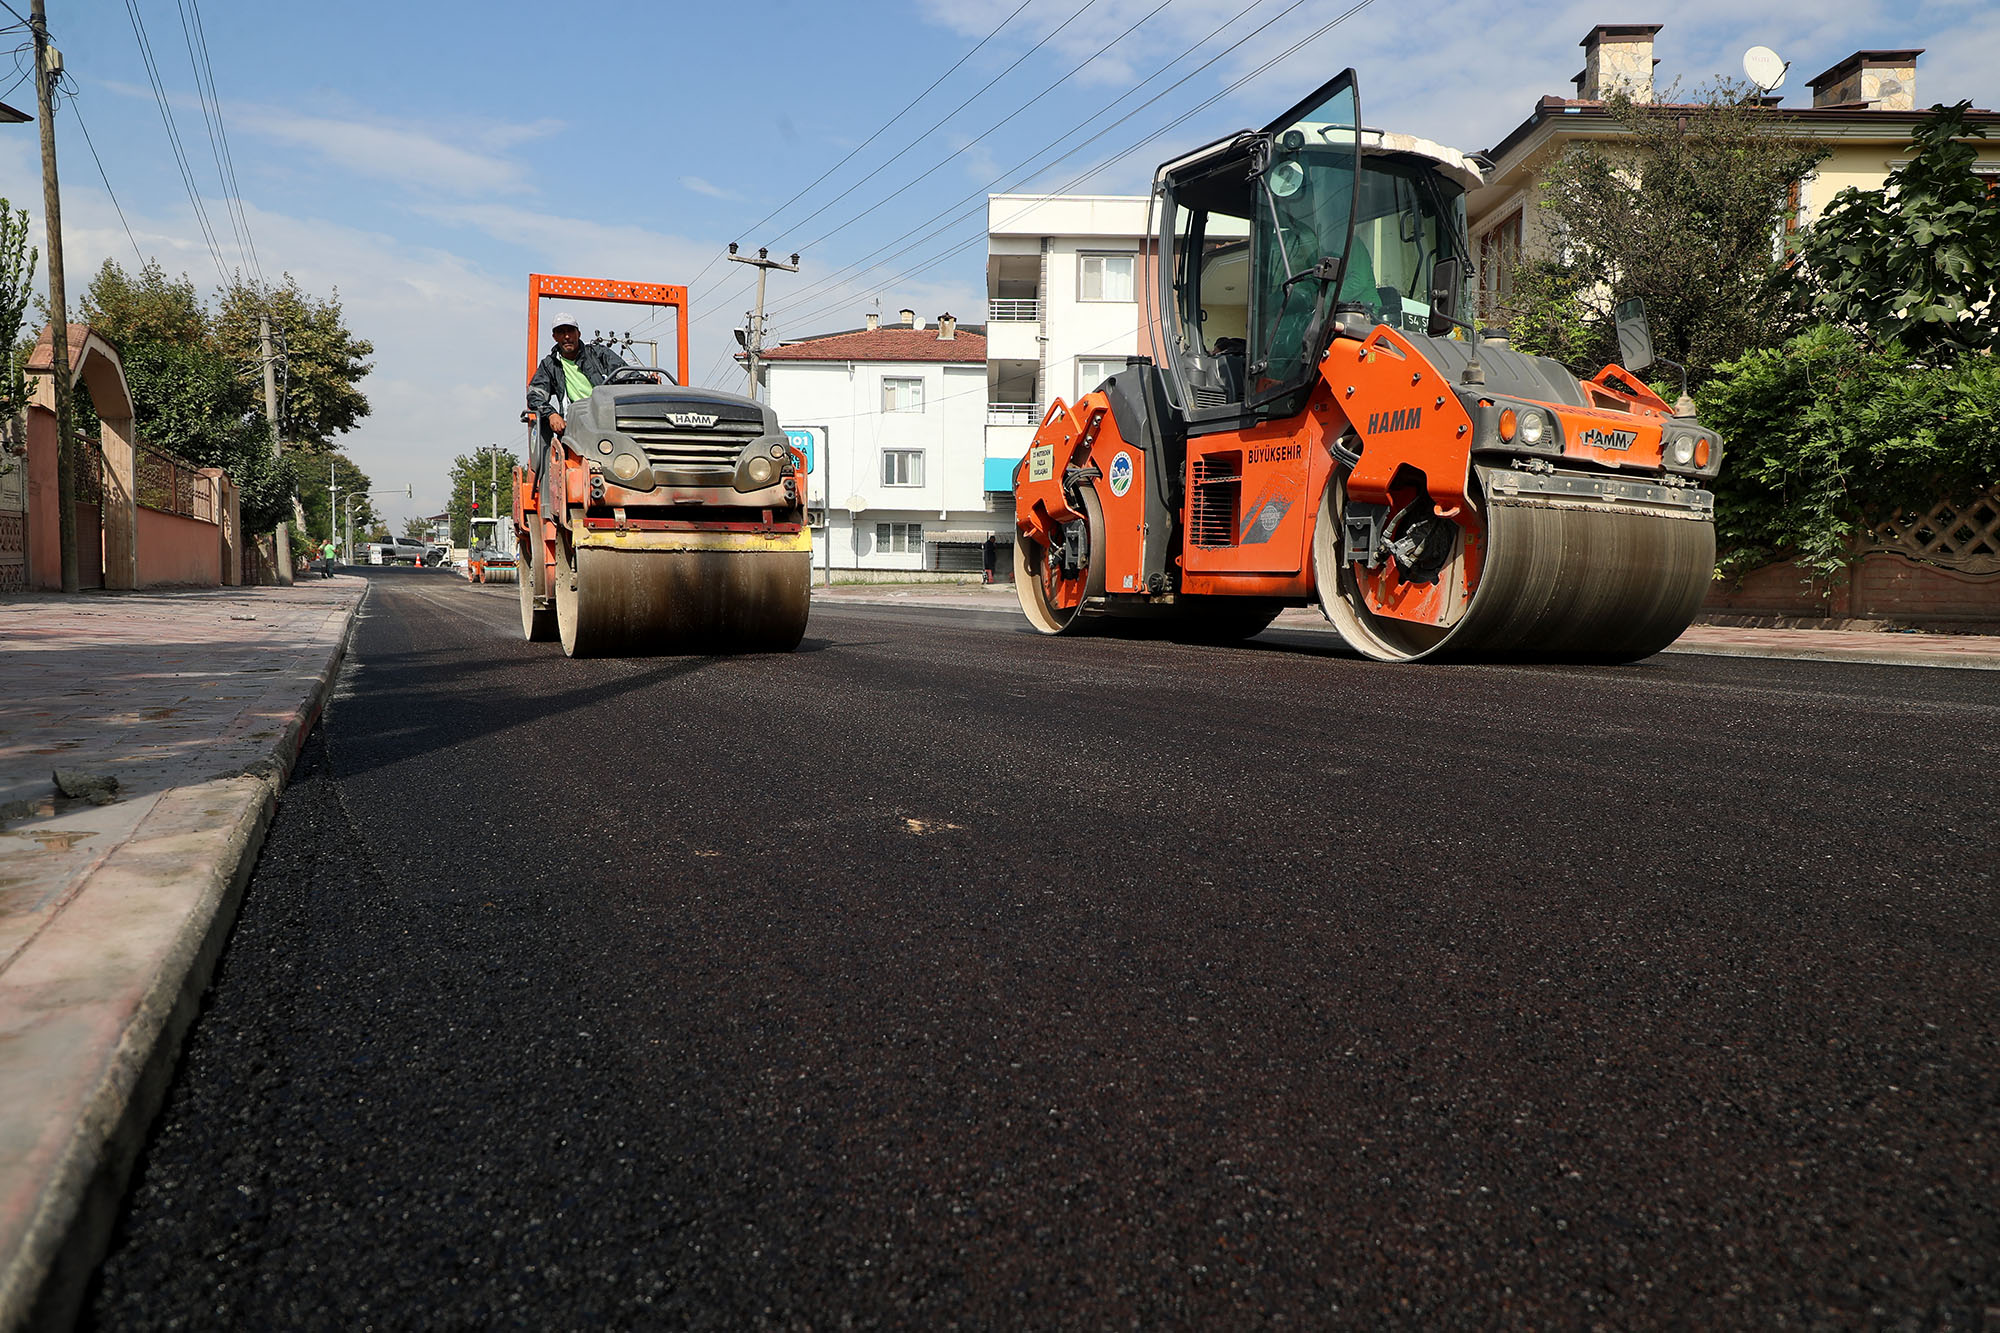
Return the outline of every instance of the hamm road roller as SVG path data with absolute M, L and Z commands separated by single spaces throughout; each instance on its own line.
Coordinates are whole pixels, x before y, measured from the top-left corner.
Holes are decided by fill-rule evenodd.
M 678 375 L 663 369 L 627 365 L 561 407 L 564 431 L 554 434 L 537 422 L 529 466 L 515 469 L 513 517 L 519 551 L 521 624 L 528 640 L 559 639 L 568 656 L 792 651 L 802 638 L 809 611 L 811 536 L 805 513 L 805 463 L 778 425 L 775 413 L 748 397 L 687 386 L 687 301 L 685 287 L 532 274 L 529 299 L 528 372 L 537 367 L 540 302 L 546 297 L 664 306 L 675 312 Z
M 1724 451 L 1685 401 L 1671 407 L 1631 371 L 1612 365 L 1587 380 L 1474 329 L 1463 196 L 1481 177 L 1463 154 L 1420 138 L 1361 128 L 1354 72 L 1348 69 L 1264 129 L 1232 135 L 1163 165 L 1155 177 L 1158 243 L 1152 358 L 1138 358 L 1072 406 L 1055 400 L 1015 473 L 1019 597 L 1027 618 L 1043 633 L 1075 633 L 1106 617 L 1151 617 L 1190 637 L 1233 640 L 1259 632 L 1285 607 L 1317 605 L 1358 652 L 1384 662 L 1521 658 L 1633 661 L 1669 645 L 1693 619 L 1712 576 L 1715 547 L 1711 491 Z

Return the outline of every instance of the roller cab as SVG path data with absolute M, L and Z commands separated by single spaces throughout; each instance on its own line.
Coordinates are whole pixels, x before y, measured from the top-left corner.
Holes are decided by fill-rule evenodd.
M 1423 139 L 1359 128 L 1359 100 L 1349 70 L 1263 128 L 1221 140 L 1162 167 L 1155 182 L 1159 229 L 1156 349 L 1073 404 L 1054 403 L 1016 473 L 1018 586 L 1027 618 L 1046 633 L 1077 632 L 1101 616 L 1152 617 L 1187 635 L 1228 638 L 1256 632 L 1284 607 L 1318 605 L 1357 651 L 1382 660 L 1512 657 L 1636 658 L 1659 650 L 1691 622 L 1713 571 L 1713 498 L 1703 485 L 1720 467 L 1723 443 L 1682 405 L 1668 406 L 1632 372 L 1612 365 L 1590 380 L 1473 332 L 1463 196 L 1481 177 L 1463 154 Z

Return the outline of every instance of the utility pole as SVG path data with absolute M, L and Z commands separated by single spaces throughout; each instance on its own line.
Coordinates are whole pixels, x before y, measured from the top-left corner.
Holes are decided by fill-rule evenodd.
M 259 321 L 266 418 L 271 428 L 274 455 L 281 455 L 282 447 L 279 438 L 279 420 L 277 386 L 269 316 L 266 308 L 260 312 Z M 274 533 L 278 585 L 291 587 L 294 581 L 291 560 L 288 525 L 281 520 Z M 260 291 L 260 301 L 265 295 Z
M 53 85 L 61 70 L 61 56 L 48 39 L 44 0 L 32 0 L 31 23 L 36 59 L 35 67 L 47 240 L 48 290 L 51 317 L 52 375 L 58 434 L 57 489 L 61 589 L 68 594 L 80 590 L 78 538 L 75 514 L 78 460 L 72 421 L 72 389 L 68 354 L 68 333 L 59 187 L 53 123 Z
M 798 269 L 799 255 L 793 252 L 788 263 L 770 259 L 767 248 L 760 247 L 755 258 L 738 255 L 736 243 L 731 242 L 727 257 L 730 261 L 752 265 L 758 268 L 756 307 L 750 314 L 747 329 L 737 331 L 737 341 L 745 348 L 749 379 L 748 396 L 756 400 L 758 363 L 763 352 L 765 291 L 768 270 L 775 269 L 795 273 Z

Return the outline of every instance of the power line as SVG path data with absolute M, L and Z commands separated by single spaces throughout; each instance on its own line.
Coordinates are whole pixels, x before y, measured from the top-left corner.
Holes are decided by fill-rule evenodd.
M 146 263 L 143 253 L 130 228 L 89 133 L 78 108 L 76 99 L 73 93 L 67 104 L 77 122 L 93 159 L 96 164 L 108 195 L 134 249 L 140 269 L 144 269 Z
M 915 228 L 827 276 L 819 285 L 795 294 L 774 308 L 773 315 L 780 314 L 830 289 L 833 282 L 968 202 L 982 199 L 992 188 L 1023 169 L 1075 132 L 1067 129 L 978 190 L 973 191 L 918 224 Z M 1269 18 L 1127 114 L 1037 170 L 1047 170 L 1164 97 L 1307 1 L 1294 0 Z M 1262 0 L 1255 0 L 1156 69 L 1152 74 L 1081 120 L 1080 125 L 1085 125 L 1117 106 L 1201 48 L 1235 22 L 1249 14 Z M 963 212 L 915 242 L 919 244 L 962 220 Z M 915 245 L 894 252 L 889 259 L 906 252 Z
M 821 183 L 874 142 L 977 53 L 1033 1 L 1021 0 L 1020 4 L 957 61 L 867 138 L 810 183 L 744 231 L 753 232 L 777 216 Z M 723 256 L 719 251 L 690 282 L 691 287 Z
M 194 38 L 185 3 L 176 2 L 194 77 L 198 103 L 223 193 L 227 219 L 234 237 L 239 257 L 245 268 L 249 267 L 248 247 L 233 204 L 229 197 L 227 175 L 223 168 L 214 120 L 210 114 L 208 98 L 202 82 L 202 64 L 195 50 Z
M 149 79 L 166 128 L 169 142 L 200 228 L 223 286 L 228 287 L 229 280 L 212 224 L 202 200 L 170 109 L 170 104 L 145 29 L 134 0 L 125 0 L 126 5 Z
M 264 277 L 236 174 L 214 76 L 212 61 L 198 0 L 185 0 L 181 13 L 184 32 L 188 34 L 191 62 L 198 44 L 200 52 L 199 62 L 195 62 L 195 77 L 198 96 L 202 94 L 204 73 L 206 77 L 205 124 L 212 107 L 211 143 L 224 193 L 225 203 L 231 210 L 232 227 L 240 222 L 240 246 L 247 250 L 247 265 L 256 276 L 260 289 L 264 284 Z
M 935 121 L 930 129 L 832 199 L 820 206 L 823 210 L 840 202 L 903 156 L 998 83 L 1040 49 L 1097 4 L 1100 0 L 1086 0 L 1063 22 L 1038 41 L 1005 69 L 949 113 Z M 801 253 L 827 237 L 823 236 L 799 248 Z
M 1168 133 L 1179 123 L 1213 105 L 1250 82 L 1268 72 L 1280 62 L 1288 58 L 1333 28 L 1367 7 L 1373 0 L 1361 0 L 1342 13 L 1301 38 L 1266 62 L 1189 110 L 1180 114 L 1176 119 L 1149 134 L 1135 143 L 1119 150 L 1089 167 L 1056 189 L 1033 198 L 1002 222 L 1002 226 L 1026 213 L 1029 209 L 1046 200 L 1059 196 L 1122 158 Z M 891 277 L 887 281 L 891 282 L 903 280 L 916 276 L 955 254 L 968 248 L 979 241 L 989 232 L 975 235 Z M 1060 161 L 1074 153 L 1087 144 L 1101 137 L 1151 103 L 1150 101 L 1126 116 L 1070 150 L 1053 161 Z M 804 315 L 793 315 L 797 319 L 804 319 L 838 307 L 837 301 L 820 307 Z M 974 210 L 968 210 L 957 218 L 934 230 L 930 235 L 934 236 L 943 231 L 948 230 L 959 220 L 969 216 Z M 1031 175 L 1047 170 L 1046 165 Z M 1200 73 L 1198 68 L 1187 77 L 1192 77 L 1194 73 Z M 1214 63 L 1212 59 L 1201 68 Z M 917 248 L 915 244 L 905 249 Z M 1162 92 L 1163 97 L 1171 88 Z M 1157 97 L 1151 101 L 1158 101 Z
M 1172 0 L 1163 0 L 1159 5 L 1102 46 L 1090 56 L 1070 69 L 979 135 L 875 203 L 801 247 L 802 252 L 838 233 L 926 179 L 968 149 L 981 142 L 1045 97 L 1056 88 L 1095 61 L 1168 6 Z

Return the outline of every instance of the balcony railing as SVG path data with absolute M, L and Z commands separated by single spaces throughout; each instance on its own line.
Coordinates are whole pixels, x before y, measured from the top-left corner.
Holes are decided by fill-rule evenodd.
M 1038 323 L 1041 318 L 1041 302 L 1037 299 L 999 298 L 988 298 L 988 323 Z
M 987 414 L 987 424 L 1004 426 L 1015 425 L 1036 426 L 1040 421 L 1042 410 L 1039 405 L 1032 403 L 989 403 Z

